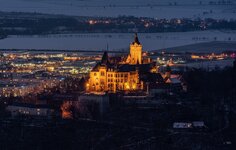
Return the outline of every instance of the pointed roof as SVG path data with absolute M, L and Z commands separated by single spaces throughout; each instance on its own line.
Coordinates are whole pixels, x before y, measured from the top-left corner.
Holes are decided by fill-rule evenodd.
M 137 33 L 135 33 L 135 35 L 134 42 L 131 44 L 135 44 L 135 43 L 139 45 L 141 44 L 139 41 Z
M 107 64 L 109 61 L 108 55 L 107 51 L 105 51 L 102 57 L 101 64 Z

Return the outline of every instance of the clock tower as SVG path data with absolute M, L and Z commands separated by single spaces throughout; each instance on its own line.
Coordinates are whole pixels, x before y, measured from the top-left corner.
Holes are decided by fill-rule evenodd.
M 133 41 L 130 45 L 130 64 L 142 64 L 142 47 L 141 43 L 140 43 L 136 32 L 135 34 L 134 43 Z

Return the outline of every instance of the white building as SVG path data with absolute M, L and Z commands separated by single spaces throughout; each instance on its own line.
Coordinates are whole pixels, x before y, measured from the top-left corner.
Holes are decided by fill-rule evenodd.
M 103 93 L 97 93 L 95 94 L 84 94 L 79 96 L 77 101 L 73 101 L 72 104 L 74 106 L 78 113 L 76 114 L 80 117 L 85 118 L 93 118 L 91 119 L 97 118 L 101 118 L 103 115 L 104 114 L 109 111 L 109 97 L 107 94 Z
M 176 122 L 173 124 L 173 128 L 176 129 L 189 129 L 193 128 L 192 123 L 186 122 Z
M 42 104 L 36 104 L 20 103 L 14 103 L 14 104 L 7 106 L 6 109 L 8 111 L 12 114 L 12 116 L 24 115 L 31 116 L 35 116 L 48 117 L 52 116 L 52 115 L 54 111 L 54 110 L 49 107 L 48 105 Z
M 98 93 L 96 94 L 84 94 L 78 97 L 78 103 L 81 104 L 96 103 L 98 104 L 99 108 L 99 112 L 102 114 L 107 111 L 108 111 L 109 107 L 109 96 L 107 94 L 103 93 L 98 94 Z
M 194 121 L 193 123 L 192 121 L 193 127 L 198 128 L 202 128 L 206 127 L 204 122 L 202 121 Z
M 206 127 L 203 121 L 195 121 L 191 122 L 177 122 L 173 123 L 173 128 L 176 129 L 184 129 L 199 128 L 205 128 Z

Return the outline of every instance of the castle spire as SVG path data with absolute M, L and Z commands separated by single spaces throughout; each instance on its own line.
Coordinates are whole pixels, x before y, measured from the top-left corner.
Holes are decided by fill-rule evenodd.
M 135 43 L 139 45 L 140 45 L 140 44 L 137 33 L 135 33 L 135 35 L 134 42 L 131 44 L 135 44 Z
M 105 51 L 102 57 L 101 63 L 103 64 L 107 64 L 109 61 L 109 59 L 107 51 Z

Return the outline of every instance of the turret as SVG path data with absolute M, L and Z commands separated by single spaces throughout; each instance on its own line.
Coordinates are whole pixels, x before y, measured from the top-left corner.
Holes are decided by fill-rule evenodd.
M 102 57 L 101 64 L 107 65 L 105 64 L 109 63 L 109 59 L 107 51 L 105 51 Z

